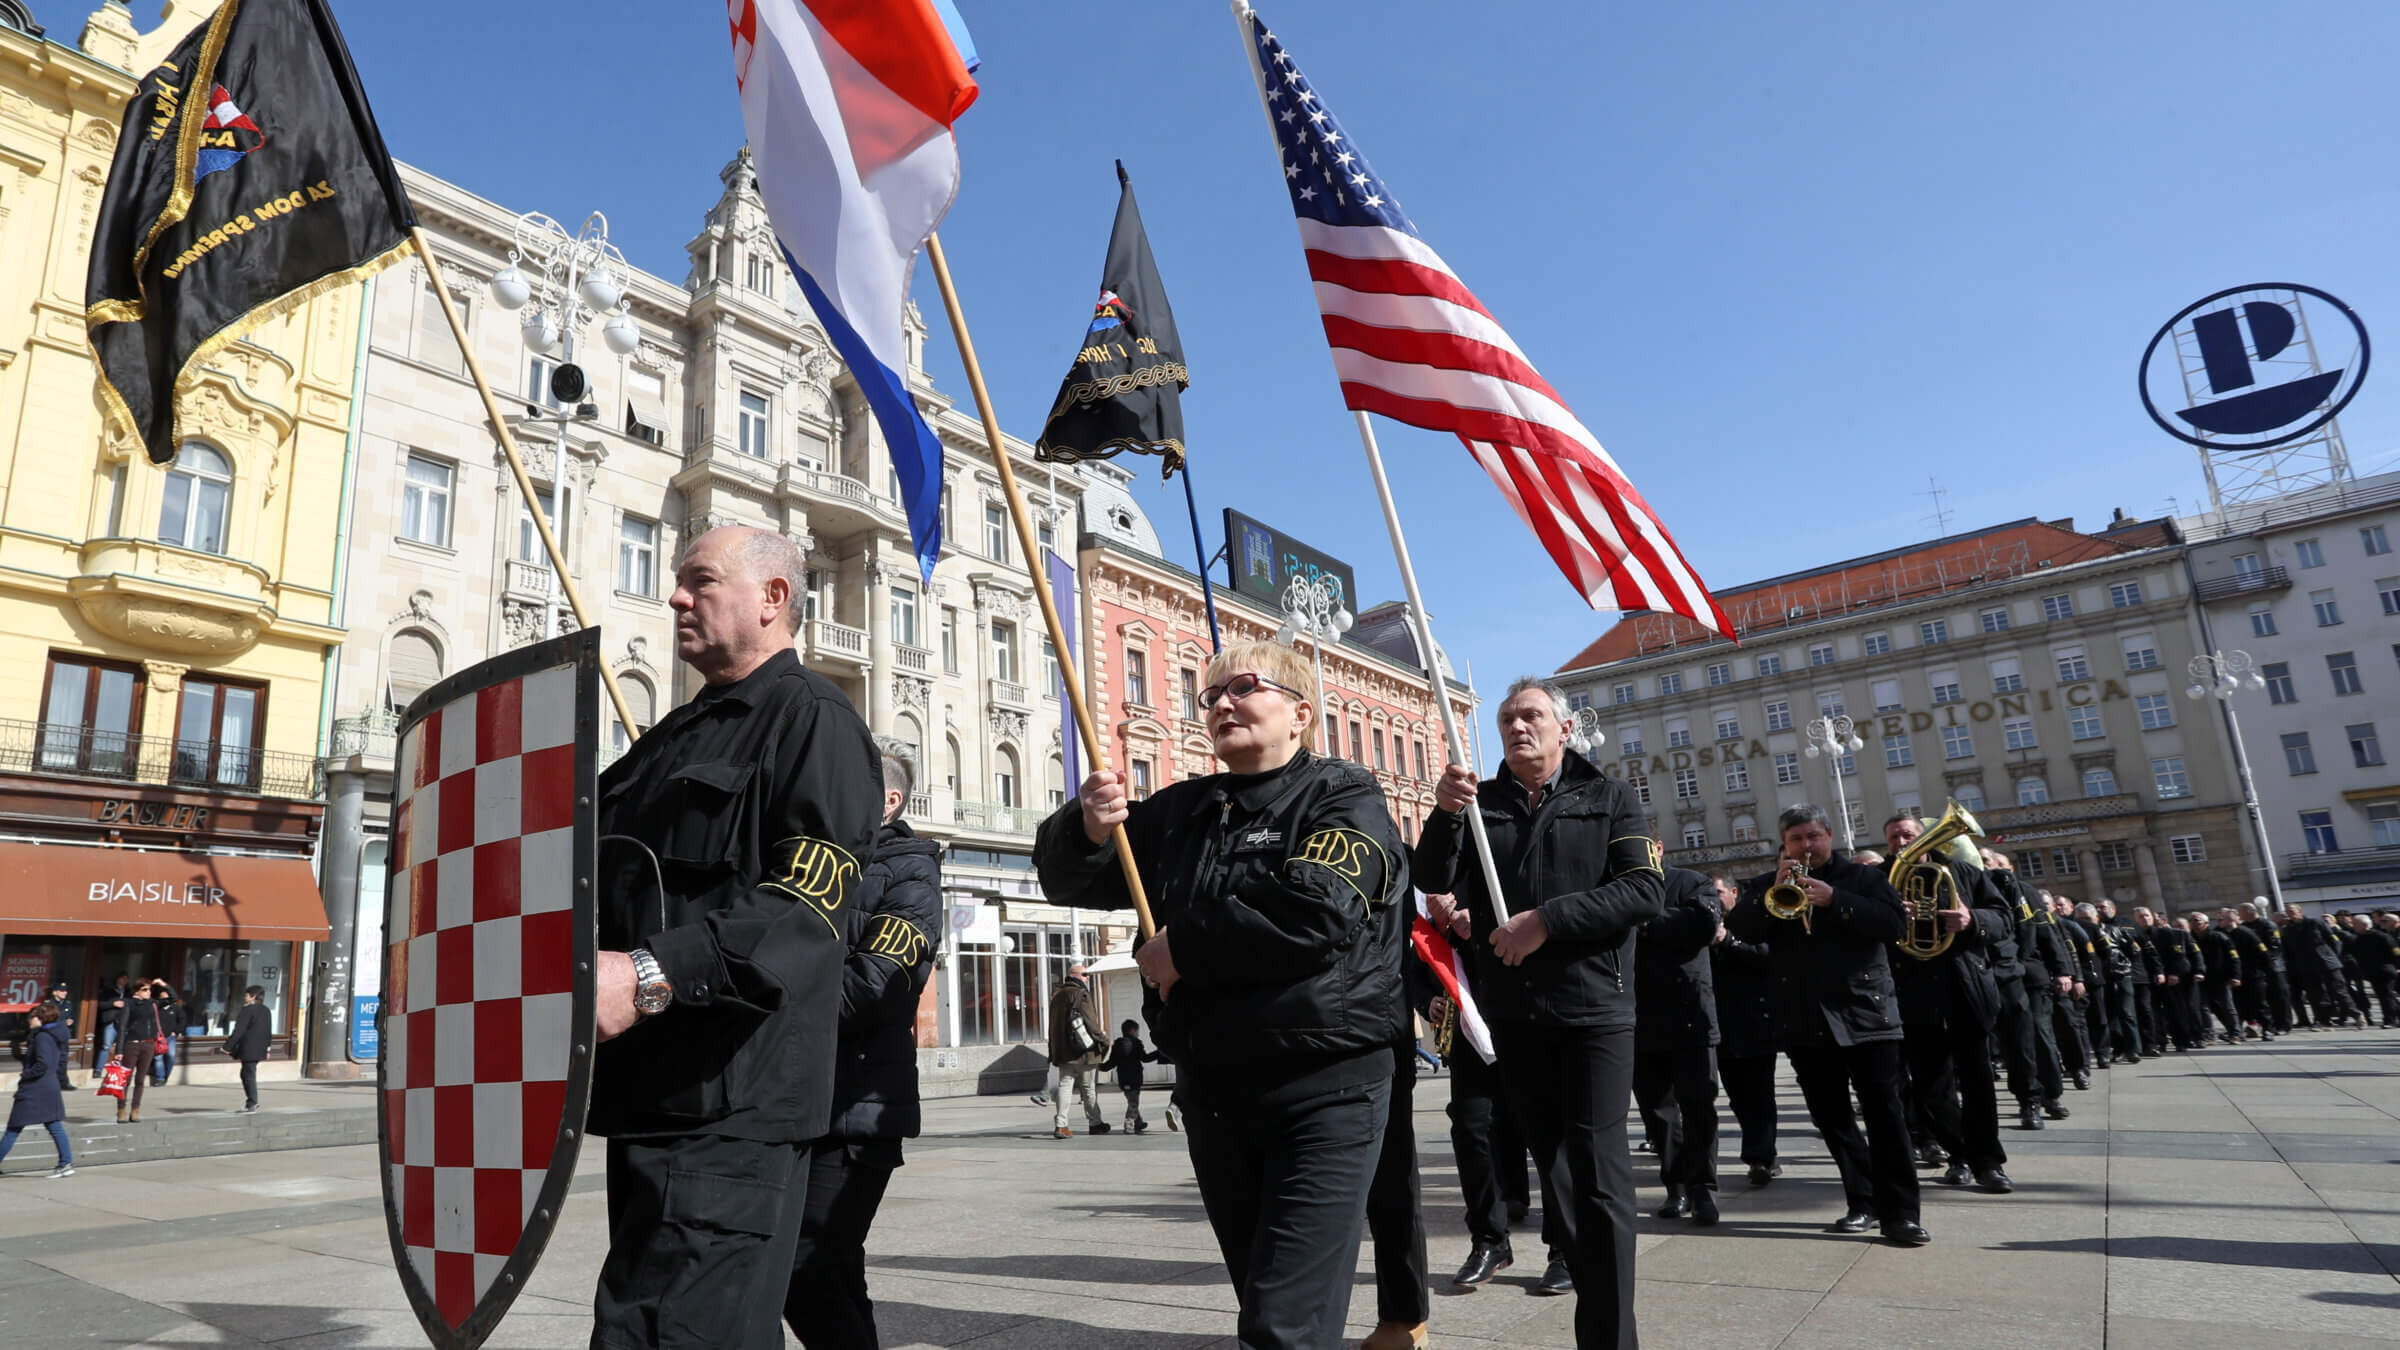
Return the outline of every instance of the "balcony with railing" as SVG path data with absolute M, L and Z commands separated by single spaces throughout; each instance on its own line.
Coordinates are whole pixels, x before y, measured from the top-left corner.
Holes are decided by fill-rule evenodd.
M 1030 837 L 1034 834 L 1040 823 L 1049 813 L 1047 809 L 1013 807 L 996 803 L 960 800 L 954 805 L 954 820 L 957 825 L 966 828 Z
M 928 650 L 910 645 L 895 643 L 893 647 L 894 663 L 897 669 L 920 674 L 930 673 L 932 654 Z
M 546 563 L 509 559 L 504 563 L 503 590 L 506 596 L 536 599 L 548 599 L 555 590 L 555 577 Z
M 312 801 L 323 795 L 323 775 L 315 756 L 297 755 L 209 741 L 188 741 L 74 725 L 0 719 L 0 772 Z
M 2315 880 L 2338 876 L 2354 875 L 2360 879 L 2384 879 L 2400 877 L 2400 845 L 2383 845 L 2358 848 L 2285 853 L 2282 859 L 2284 879 L 2292 881 Z
M 398 715 L 387 709 L 377 709 L 346 717 L 337 718 L 333 721 L 330 748 L 331 757 L 338 760 L 358 759 L 388 763 L 396 758 Z
M 1032 705 L 1026 685 L 994 677 L 989 680 L 989 699 L 993 705 L 1020 710 L 1030 710 Z
M 869 640 L 866 631 L 819 618 L 806 624 L 809 657 L 814 660 L 832 660 L 852 663 L 862 667 L 869 663 Z
M 906 518 L 898 503 L 872 490 L 866 483 L 843 474 L 805 464 L 787 463 L 779 468 L 777 489 L 780 494 L 796 498 L 808 505 L 812 529 L 839 534 L 883 524 L 904 523 Z
M 2279 565 L 2248 572 L 2238 572 L 2233 575 L 2202 580 L 2196 585 L 2194 593 L 2198 600 L 2204 603 L 2289 589 L 2292 584 L 2287 570 Z

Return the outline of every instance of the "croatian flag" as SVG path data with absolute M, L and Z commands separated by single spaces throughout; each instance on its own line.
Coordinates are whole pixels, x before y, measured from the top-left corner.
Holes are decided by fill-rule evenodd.
M 1412 890 L 1416 912 L 1410 927 L 1411 948 L 1432 970 L 1457 1013 L 1457 1029 L 1486 1063 L 1496 1062 L 1496 1053 L 1490 1031 L 1471 992 L 1465 955 L 1451 940 L 1451 935 L 1435 928 L 1429 917 L 1424 893 Z
M 203 145 L 196 153 L 194 183 L 212 173 L 230 168 L 264 142 L 263 134 L 254 122 L 235 104 L 222 83 L 212 86 L 208 110 L 203 122 Z M 206 144 L 213 139 L 219 144 Z
M 951 126 L 977 96 L 962 25 L 954 30 L 955 10 L 936 0 L 728 0 L 735 72 L 759 190 L 802 292 L 857 381 L 890 449 L 922 574 L 929 584 L 940 547 L 941 446 L 910 395 L 901 324 L 915 258 L 956 197 L 960 168 Z

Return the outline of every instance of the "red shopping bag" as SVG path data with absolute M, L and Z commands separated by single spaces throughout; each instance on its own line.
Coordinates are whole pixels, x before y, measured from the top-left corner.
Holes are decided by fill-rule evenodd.
M 97 1090 L 97 1095 L 113 1097 L 123 1100 L 132 1081 L 132 1070 L 120 1061 L 112 1061 L 104 1068 L 101 1084 Z

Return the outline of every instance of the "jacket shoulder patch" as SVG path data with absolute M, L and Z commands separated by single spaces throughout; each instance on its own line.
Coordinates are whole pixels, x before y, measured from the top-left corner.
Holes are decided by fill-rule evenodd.
M 1294 864 L 1313 864 L 1334 873 L 1369 906 L 1381 904 L 1391 870 L 1389 858 L 1380 842 L 1361 830 L 1345 827 L 1327 827 L 1308 836 L 1289 861 Z
M 774 848 L 774 856 L 784 859 L 780 873 L 761 883 L 810 905 L 839 936 L 841 928 L 833 920 L 847 900 L 849 891 L 861 872 L 855 859 L 845 850 L 829 842 L 807 837 L 782 840 Z
M 919 928 L 898 914 L 882 913 L 871 917 L 867 930 L 858 947 L 861 952 L 886 960 L 903 969 L 911 969 L 923 959 L 929 944 L 927 937 Z

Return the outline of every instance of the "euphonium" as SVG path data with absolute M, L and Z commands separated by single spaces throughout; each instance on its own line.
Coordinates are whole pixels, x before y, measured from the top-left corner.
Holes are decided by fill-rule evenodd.
M 1763 905 L 1771 917 L 1784 920 L 1799 919 L 1811 932 L 1808 894 L 1798 883 L 1808 877 L 1807 866 L 1803 860 L 1789 859 L 1781 863 L 1778 878 L 1765 892 L 1762 898 Z
M 1973 816 L 1952 802 L 1941 819 L 1903 847 L 1891 861 L 1888 878 L 1903 900 L 1908 925 L 1904 937 L 1895 944 L 1902 952 L 1920 960 L 1930 960 L 1948 949 L 1957 935 L 1945 929 L 1938 912 L 1957 908 L 1962 903 L 1956 882 L 1943 859 L 1953 858 L 1973 866 L 1980 861 L 1969 839 L 1982 833 Z

